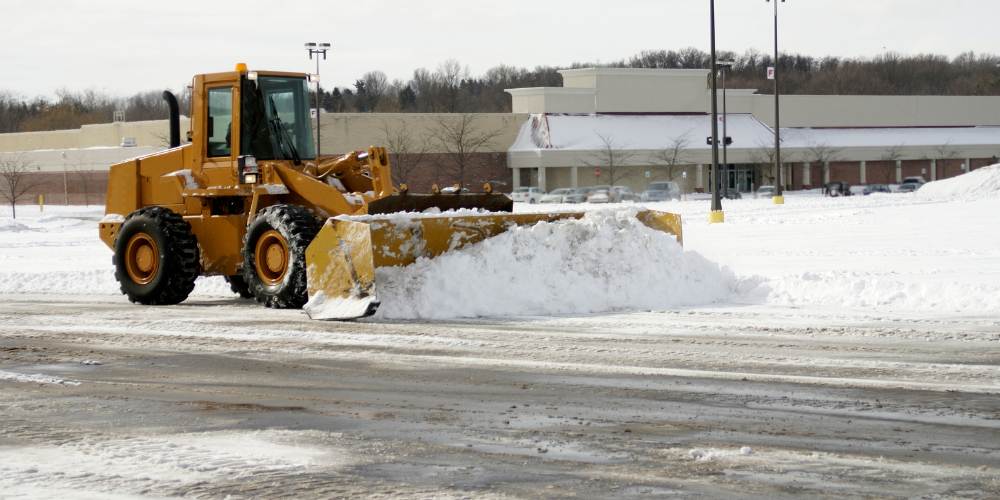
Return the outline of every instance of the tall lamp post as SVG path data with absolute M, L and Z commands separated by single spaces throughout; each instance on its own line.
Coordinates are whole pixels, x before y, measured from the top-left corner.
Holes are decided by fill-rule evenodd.
M 781 178 L 781 160 L 780 127 L 780 98 L 779 75 L 778 64 L 779 60 L 778 45 L 778 1 L 774 0 L 774 70 L 773 74 L 774 84 L 775 124 L 774 130 L 775 134 L 775 161 L 774 165 L 775 181 L 775 192 L 773 199 L 773 204 L 784 204 L 783 189 Z M 765 0 L 769 3 L 773 0 Z M 782 4 L 786 0 L 781 0 Z
M 727 147 L 731 141 L 727 132 L 728 117 L 727 110 L 727 96 L 726 73 L 736 63 L 733 61 L 720 61 L 716 63 L 721 70 L 723 95 L 722 102 L 722 122 L 723 126 L 722 133 L 722 165 L 728 170 L 729 167 L 727 153 Z M 727 193 L 728 191 L 728 182 L 727 184 Z
M 712 134 L 710 140 L 712 148 L 712 176 L 713 190 L 711 211 L 709 217 L 709 223 L 724 223 L 724 217 L 719 190 L 720 185 L 719 180 L 718 100 L 717 86 L 718 82 L 718 71 L 716 53 L 715 18 L 715 0 L 710 0 L 711 70 L 711 98 L 712 126 L 711 130 Z
M 322 55 L 322 59 L 326 60 L 327 51 L 330 50 L 331 44 L 326 42 L 317 43 L 315 42 L 309 42 L 304 44 L 308 52 L 311 61 L 315 54 L 317 80 L 316 85 L 315 101 L 316 115 L 316 157 L 318 158 L 320 154 L 320 111 L 321 107 L 320 100 L 320 94 L 321 92 L 319 80 L 319 69 L 320 55 Z

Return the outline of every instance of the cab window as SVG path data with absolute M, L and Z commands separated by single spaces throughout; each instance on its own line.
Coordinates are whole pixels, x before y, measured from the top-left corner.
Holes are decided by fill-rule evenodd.
M 208 89 L 208 109 L 207 152 L 209 157 L 227 157 L 231 155 L 232 120 L 232 87 Z

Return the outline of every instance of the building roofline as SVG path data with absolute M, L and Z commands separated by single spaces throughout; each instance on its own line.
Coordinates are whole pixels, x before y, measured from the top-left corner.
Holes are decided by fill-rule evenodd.
M 520 88 L 504 89 L 505 92 L 514 95 L 531 95 L 554 94 L 566 94 L 587 95 L 596 93 L 596 89 L 590 88 L 558 87 L 527 87 L 525 88 Z
M 567 69 L 557 71 L 563 75 L 584 75 L 588 74 L 601 75 L 644 75 L 679 76 L 701 77 L 710 74 L 710 69 L 685 69 L 663 68 L 626 68 L 604 67 L 589 67 L 585 68 Z

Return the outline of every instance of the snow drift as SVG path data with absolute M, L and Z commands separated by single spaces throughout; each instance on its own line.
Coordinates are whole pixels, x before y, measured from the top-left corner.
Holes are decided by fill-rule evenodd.
M 734 274 L 693 252 L 685 252 L 672 235 L 650 229 L 635 218 L 637 208 L 626 210 L 591 212 L 579 220 L 566 220 L 517 228 L 474 245 L 431 259 L 422 259 L 410 266 L 378 269 L 376 279 L 381 306 L 376 317 L 399 319 L 436 319 L 493 316 L 515 316 L 592 313 L 625 310 L 646 310 L 707 304 L 723 301 L 735 295 L 740 283 Z
M 927 183 L 917 191 L 917 196 L 924 199 L 947 200 L 993 198 L 1000 198 L 1000 164 L 977 169 L 959 176 Z

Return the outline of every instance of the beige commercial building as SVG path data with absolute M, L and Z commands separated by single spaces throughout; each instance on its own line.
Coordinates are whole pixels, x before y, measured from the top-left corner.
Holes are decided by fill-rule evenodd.
M 710 70 L 588 68 L 562 71 L 564 87 L 509 89 L 514 113 L 530 115 L 507 155 L 515 185 L 536 185 L 545 190 L 612 183 L 627 185 L 638 191 L 653 180 L 675 180 L 690 191 L 710 189 L 711 146 L 706 140 L 711 134 Z M 835 180 L 853 183 L 896 183 L 908 176 L 923 176 L 928 180 L 956 175 L 997 161 L 1000 150 L 1000 97 L 928 96 L 859 96 L 795 95 L 781 97 L 782 155 L 781 182 L 787 188 L 810 188 Z M 739 88 L 726 91 L 726 133 L 732 140 L 720 178 L 731 189 L 746 191 L 773 181 L 774 141 L 774 97 Z
M 488 144 L 476 152 L 462 182 L 472 186 L 489 181 L 502 190 L 529 185 L 549 189 L 614 183 L 627 185 L 640 192 L 650 181 L 675 180 L 688 191 L 710 190 L 710 91 L 708 70 L 589 68 L 562 71 L 563 87 L 510 89 L 513 113 L 437 114 L 322 113 L 321 120 L 322 153 L 331 154 L 363 149 L 370 145 L 385 145 L 398 154 L 400 179 L 418 190 L 457 182 L 449 141 L 440 133 L 443 125 L 467 121 L 469 135 L 489 134 Z M 1000 97 L 910 96 L 825 96 L 795 95 L 782 97 L 782 183 L 789 189 L 816 187 L 833 180 L 861 183 L 895 183 L 908 176 L 922 176 L 929 180 L 951 176 L 995 162 L 1000 152 Z M 15 158 L 29 163 L 45 180 L 37 190 L 52 202 L 101 200 L 109 165 L 166 148 L 166 120 L 87 125 L 75 130 L 0 134 L 0 160 Z M 732 138 L 720 178 L 731 189 L 745 191 L 773 182 L 773 96 L 742 89 L 729 89 L 726 100 L 726 134 Z M 190 124 L 182 117 L 182 131 Z

